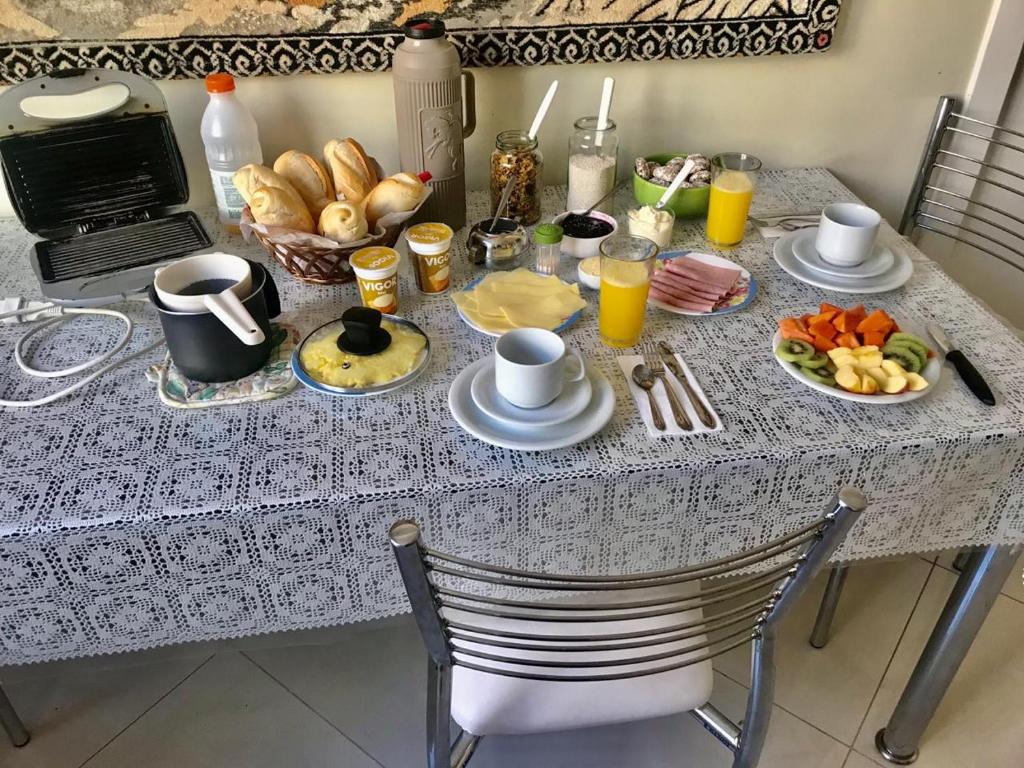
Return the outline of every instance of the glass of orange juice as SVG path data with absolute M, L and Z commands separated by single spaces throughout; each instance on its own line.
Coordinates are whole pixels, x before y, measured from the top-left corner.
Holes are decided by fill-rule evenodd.
M 607 345 L 616 348 L 631 347 L 638 343 L 642 331 L 651 276 L 659 249 L 653 241 L 644 237 L 628 235 L 620 235 L 607 238 L 600 245 L 601 260 L 600 265 L 599 330 L 602 341 Z
M 713 244 L 724 247 L 737 245 L 742 241 L 758 171 L 761 167 L 761 160 L 744 153 L 722 153 L 711 159 L 712 179 L 707 220 L 707 237 Z

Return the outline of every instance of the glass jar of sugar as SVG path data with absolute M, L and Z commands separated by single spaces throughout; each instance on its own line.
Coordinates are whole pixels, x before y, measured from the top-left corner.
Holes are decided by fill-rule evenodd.
M 574 128 L 569 140 L 567 211 L 581 211 L 590 207 L 615 186 L 618 149 L 618 138 L 615 123 L 609 119 L 604 129 L 598 129 L 598 117 L 584 117 L 575 121 Z M 609 199 L 595 209 L 612 215 L 614 211 L 614 199 Z

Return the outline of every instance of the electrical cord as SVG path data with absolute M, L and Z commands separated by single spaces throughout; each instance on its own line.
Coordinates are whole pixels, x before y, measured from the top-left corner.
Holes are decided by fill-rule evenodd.
M 107 362 L 127 346 L 133 334 L 134 326 L 130 317 L 123 312 L 99 308 L 77 308 L 65 307 L 52 303 L 36 304 L 1 313 L 0 320 L 29 315 L 37 316 L 30 321 L 36 326 L 21 336 L 15 344 L 14 353 L 15 360 L 21 370 L 30 376 L 42 378 L 61 378 L 81 373 L 100 366 L 85 377 L 64 389 L 34 400 L 16 401 L 0 399 L 0 407 L 36 407 L 54 402 L 75 392 L 109 372 L 165 344 L 163 339 L 112 362 Z M 26 360 L 23 352 L 25 345 L 32 337 L 46 329 L 71 320 L 80 315 L 97 315 L 113 317 L 122 321 L 125 327 L 121 337 L 112 349 L 88 361 L 61 370 L 43 370 L 32 367 Z

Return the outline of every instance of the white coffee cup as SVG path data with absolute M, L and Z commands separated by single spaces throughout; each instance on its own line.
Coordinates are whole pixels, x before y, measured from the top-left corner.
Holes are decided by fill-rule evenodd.
M 823 260 L 836 266 L 852 267 L 861 264 L 871 255 L 880 224 L 881 218 L 877 211 L 866 206 L 853 203 L 837 203 L 826 206 L 822 211 L 815 244 L 816 250 Z
M 495 377 L 497 390 L 507 401 L 520 408 L 538 408 L 550 403 L 560 395 L 566 382 L 580 381 L 586 376 L 584 362 L 577 352 L 568 350 L 563 340 L 553 332 L 537 328 L 520 328 L 508 332 L 499 338 L 495 345 Z M 567 365 L 569 359 L 573 360 L 573 366 Z

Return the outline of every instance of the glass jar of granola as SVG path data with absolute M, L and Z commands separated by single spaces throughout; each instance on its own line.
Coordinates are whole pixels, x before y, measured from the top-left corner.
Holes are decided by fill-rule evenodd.
M 502 192 L 509 178 L 514 174 L 517 179 L 511 193 L 507 213 L 501 214 L 526 226 L 536 223 L 541 217 L 541 198 L 543 186 L 543 157 L 536 138 L 530 138 L 526 130 L 506 130 L 498 134 L 495 148 L 491 156 L 490 190 L 491 194 L 491 214 L 495 216 Z

